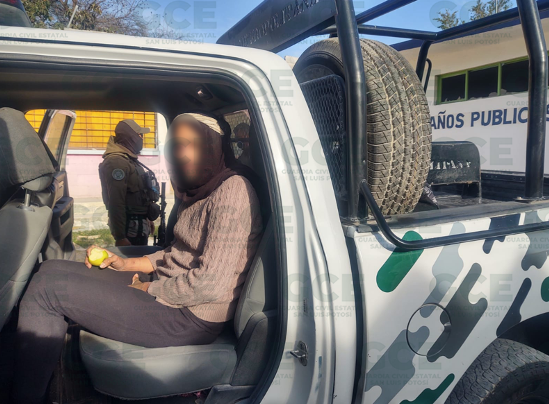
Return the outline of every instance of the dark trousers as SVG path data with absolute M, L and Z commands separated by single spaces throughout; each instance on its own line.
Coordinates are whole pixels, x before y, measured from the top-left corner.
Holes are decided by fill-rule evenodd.
M 90 331 L 110 339 L 145 347 L 159 347 L 206 344 L 213 342 L 222 330 L 225 323 L 212 323 L 197 318 L 186 308 L 172 308 L 156 302 L 155 298 L 146 292 L 128 287 L 135 272 L 118 272 L 108 269 L 101 270 L 95 267 L 88 269 L 84 264 L 70 261 L 51 260 L 44 262 L 31 281 L 20 305 L 17 339 L 16 363 L 12 396 L 14 402 L 27 404 L 42 403 L 49 380 L 59 359 L 68 325 L 66 318 L 71 319 Z M 139 273 L 141 280 L 150 280 L 151 275 Z

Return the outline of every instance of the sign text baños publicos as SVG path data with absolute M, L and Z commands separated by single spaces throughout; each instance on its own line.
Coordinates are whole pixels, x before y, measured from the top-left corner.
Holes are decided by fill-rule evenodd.
M 473 142 L 479 150 L 483 170 L 498 170 L 520 172 L 524 172 L 526 161 L 526 144 L 528 113 L 528 102 L 521 94 L 434 105 L 430 105 L 431 117 L 431 123 L 434 141 L 466 141 Z M 545 173 L 549 175 L 549 142 L 547 142 L 545 156 Z M 549 106 L 548 104 L 546 119 L 549 120 Z

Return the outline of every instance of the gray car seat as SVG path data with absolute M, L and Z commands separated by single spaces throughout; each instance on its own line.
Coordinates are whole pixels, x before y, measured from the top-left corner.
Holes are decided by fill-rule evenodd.
M 263 222 L 267 224 L 241 293 L 232 327 L 228 327 L 214 343 L 207 345 L 161 348 L 144 348 L 107 339 L 85 331 L 80 332 L 80 345 L 83 362 L 95 388 L 99 391 L 112 396 L 128 399 L 140 399 L 174 395 L 215 387 L 208 397 L 208 402 L 228 402 L 227 397 L 245 398 L 258 383 L 269 357 L 275 332 L 277 308 L 277 271 L 273 225 L 266 215 Z M 261 177 L 266 178 L 260 153 L 255 137 L 251 143 L 252 153 L 256 158 L 254 169 Z M 268 205 L 268 195 L 260 195 L 260 200 Z M 211 400 L 216 395 L 224 397 Z
M 276 264 L 272 224 L 269 222 L 248 275 L 238 304 L 234 321 L 234 332 L 229 326 L 212 344 L 206 345 L 159 348 L 145 348 L 111 340 L 85 331 L 80 332 L 80 349 L 83 362 L 96 390 L 111 396 L 127 399 L 143 399 L 181 394 L 209 388 L 218 385 L 249 386 L 257 383 L 260 366 L 267 361 L 261 359 L 269 353 L 270 337 L 273 329 L 276 304 Z
M 3 204 L 0 210 L 0 226 L 4 229 L 0 234 L 0 316 L 0 329 L 4 324 L 13 308 L 17 303 L 36 263 L 52 219 L 52 210 L 49 206 L 31 205 L 34 194 L 45 190 L 51 185 L 55 169 L 40 138 L 21 112 L 8 108 L 0 108 L 0 193 Z M 9 195 L 20 188 L 24 189 L 24 195 L 20 198 Z

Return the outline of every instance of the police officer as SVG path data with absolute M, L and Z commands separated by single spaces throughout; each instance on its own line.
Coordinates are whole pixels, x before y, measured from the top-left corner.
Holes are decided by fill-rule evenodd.
M 116 246 L 141 245 L 147 245 L 149 235 L 153 229 L 152 221 L 156 219 L 160 210 L 156 202 L 158 198 L 154 174 L 138 161 L 138 157 L 143 147 L 143 135 L 150 132 L 150 128 L 142 128 L 133 120 L 128 119 L 118 123 L 115 129 L 115 136 L 110 137 L 102 162 L 99 166 L 99 171 L 102 187 L 102 196 L 108 212 L 110 230 L 116 241 Z

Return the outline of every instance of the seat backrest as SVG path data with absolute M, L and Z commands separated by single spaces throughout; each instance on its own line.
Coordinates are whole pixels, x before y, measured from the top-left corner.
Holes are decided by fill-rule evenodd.
M 27 120 L 22 112 L 9 108 L 0 108 L 0 189 L 6 189 L 13 186 L 20 186 L 42 177 L 52 176 L 55 171 L 53 164 L 43 142 L 38 136 L 35 130 Z M 38 191 L 43 189 L 49 185 L 49 183 L 42 189 L 40 189 L 44 181 L 41 180 L 28 185 L 32 191 Z
M 234 323 L 234 330 L 237 337 L 241 336 L 251 317 L 258 313 L 265 312 L 275 309 L 277 304 L 276 258 L 275 251 L 275 244 L 272 220 L 269 220 L 265 229 L 263 235 L 242 290 L 235 314 Z
M 25 206 L 18 193 L 15 197 L 0 208 L 0 227 L 9 231 L 0 232 L 0 297 L 0 327 L 3 326 L 11 311 L 19 299 L 34 267 L 51 223 L 52 209 L 47 206 Z M 42 141 L 21 112 L 8 108 L 1 108 L 0 113 L 0 189 L 11 189 L 21 187 L 27 192 L 32 193 L 44 191 L 52 182 L 55 170 Z
M 0 232 L 0 255 L 3 259 L 0 263 L 0 328 L 3 326 L 13 308 L 17 303 L 31 274 L 43 245 L 52 219 L 52 210 L 46 206 L 32 206 L 33 210 L 21 209 L 21 201 L 12 200 L 0 209 L 0 226 L 11 231 Z
M 270 211 L 268 190 L 265 186 L 260 189 L 256 189 L 261 206 L 263 221 L 265 225 L 262 237 L 241 292 L 234 319 L 234 330 L 237 337 L 241 336 L 251 317 L 258 313 L 270 311 L 276 308 L 277 302 L 276 263 L 273 223 L 269 216 Z M 266 183 L 266 175 L 259 144 L 253 124 L 249 131 L 250 157 L 255 173 Z M 181 201 L 176 200 L 168 221 L 167 230 L 167 240 L 173 240 L 173 228 L 177 219 L 177 212 Z
M 277 304 L 276 258 L 274 232 L 272 219 L 269 215 L 270 211 L 268 190 L 266 186 L 266 173 L 255 128 L 252 122 L 249 133 L 250 155 L 253 169 L 264 182 L 262 189 L 257 190 L 265 226 L 263 235 L 242 290 L 239 302 L 235 313 L 234 328 L 237 337 L 241 336 L 251 317 L 258 313 L 265 312 L 275 309 Z

